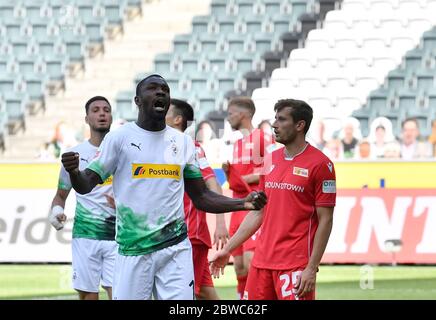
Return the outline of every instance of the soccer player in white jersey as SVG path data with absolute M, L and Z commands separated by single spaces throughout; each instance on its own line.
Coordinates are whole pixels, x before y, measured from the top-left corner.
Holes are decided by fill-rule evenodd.
M 147 77 L 139 82 L 136 89 L 135 102 L 139 109 L 137 121 L 129 123 L 106 135 L 95 159 L 84 171 L 80 171 L 78 166 L 80 155 L 74 152 L 67 152 L 62 155 L 62 162 L 71 179 L 74 189 L 81 194 L 89 193 L 94 187 L 112 174 L 117 216 L 117 231 L 116 238 L 119 248 L 115 269 L 114 286 L 114 299 L 173 299 L 190 300 L 194 298 L 194 278 L 191 245 L 187 235 L 187 229 L 184 219 L 183 198 L 185 189 L 197 208 L 206 212 L 217 213 L 260 208 L 266 204 L 266 198 L 263 192 L 253 192 L 243 199 L 232 199 L 209 190 L 203 179 L 195 158 L 195 148 L 192 138 L 165 124 L 165 117 L 170 105 L 170 88 L 162 76 L 154 74 Z
M 76 194 L 76 206 L 73 229 L 72 252 L 73 282 L 73 288 L 78 291 L 80 300 L 98 300 L 100 283 L 107 292 L 110 300 L 112 296 L 112 288 L 113 272 L 117 248 L 115 240 L 115 212 L 112 194 L 112 180 L 110 176 L 104 182 L 98 185 L 87 195 Z M 85 169 L 95 156 L 98 149 L 104 137 L 109 131 L 112 121 L 111 107 L 109 102 L 105 97 L 95 96 L 87 101 L 85 106 L 86 114 L 85 119 L 90 128 L 90 139 L 71 149 L 71 152 L 80 153 L 79 168 Z M 66 200 L 72 187 L 69 175 L 62 166 L 60 173 L 58 189 L 51 206 L 50 222 L 58 230 L 62 229 L 66 218 L 64 210 Z

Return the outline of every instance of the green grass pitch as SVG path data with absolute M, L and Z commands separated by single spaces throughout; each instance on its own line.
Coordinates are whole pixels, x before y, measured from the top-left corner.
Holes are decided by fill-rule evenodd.
M 362 300 L 382 300 L 386 299 L 401 300 L 424 299 L 436 299 L 436 266 L 373 266 L 369 267 L 355 266 L 321 266 L 317 278 L 317 299 L 326 300 L 347 299 Z M 71 288 L 71 266 L 67 265 L 8 265 L 0 265 L 0 299 L 76 299 L 77 295 Z M 237 299 L 235 290 L 236 282 L 233 267 L 230 265 L 226 267 L 224 276 L 214 280 L 219 295 L 222 299 L 231 300 Z M 102 298 L 107 299 L 106 295 L 102 293 Z

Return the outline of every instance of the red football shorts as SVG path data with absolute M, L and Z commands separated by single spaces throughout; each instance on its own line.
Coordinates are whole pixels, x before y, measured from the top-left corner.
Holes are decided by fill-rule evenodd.
M 303 297 L 296 297 L 294 294 L 295 289 L 293 288 L 293 284 L 296 283 L 298 277 L 300 277 L 302 270 L 282 270 L 260 269 L 251 265 L 243 297 L 243 300 L 315 300 L 315 290 L 307 294 Z
M 231 214 L 229 230 L 229 233 L 230 237 L 234 235 L 238 229 L 248 212 L 249 211 L 236 211 Z M 242 256 L 243 252 L 250 251 L 254 251 L 256 246 L 256 232 L 255 234 L 245 241 L 242 246 L 240 246 L 234 249 L 231 253 L 232 256 Z
M 205 286 L 212 287 L 214 286 L 210 272 L 208 260 L 208 253 L 209 249 L 206 245 L 202 244 L 193 244 L 192 247 L 193 258 L 194 270 L 195 292 L 196 295 L 199 295 L 201 286 Z

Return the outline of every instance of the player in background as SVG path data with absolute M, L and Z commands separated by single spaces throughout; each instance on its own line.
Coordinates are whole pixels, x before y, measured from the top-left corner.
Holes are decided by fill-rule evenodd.
M 205 212 L 198 209 L 194 206 L 192 201 L 185 191 L 184 198 L 184 203 L 185 219 L 188 229 L 188 236 L 192 246 L 193 261 L 194 265 L 195 289 L 195 294 L 197 299 L 206 300 L 215 300 L 219 299 L 214 286 L 210 272 L 208 258 L 208 252 L 212 245 Z M 194 121 L 194 114 L 192 106 L 188 103 L 184 101 L 176 99 L 171 99 L 170 107 L 166 115 L 166 124 L 184 133 L 190 122 Z M 196 155 L 200 170 L 207 186 L 211 190 L 222 195 L 222 190 L 217 180 L 214 172 L 209 164 L 204 151 L 198 142 L 194 141 Z M 228 234 L 223 214 L 216 214 L 216 225 L 213 244 L 216 245 L 216 249 L 222 249 L 227 242 Z
M 98 185 L 87 195 L 76 194 L 76 207 L 73 227 L 72 244 L 73 288 L 78 291 L 80 300 L 97 300 L 99 296 L 99 289 L 100 283 L 107 292 L 110 300 L 112 296 L 112 286 L 113 272 L 117 246 L 115 240 L 115 212 L 112 194 L 112 183 L 110 179 Z M 86 114 L 85 120 L 90 128 L 90 139 L 74 147 L 69 151 L 80 153 L 79 166 L 82 170 L 87 167 L 94 157 L 105 135 L 109 132 L 112 121 L 111 107 L 109 102 L 105 97 L 95 96 L 87 101 L 85 106 Z M 52 225 L 58 230 L 62 229 L 67 218 L 64 211 L 66 201 L 72 187 L 68 173 L 61 166 L 58 188 L 51 205 L 51 212 L 49 218 Z
M 266 134 L 263 130 L 254 128 L 252 121 L 255 111 L 255 105 L 251 98 L 247 97 L 237 97 L 230 100 L 228 107 L 228 114 L 227 119 L 233 130 L 239 130 L 244 137 L 235 142 L 234 147 L 232 164 L 227 163 L 223 165 L 223 169 L 226 174 L 229 183 L 229 187 L 233 192 L 233 198 L 245 198 L 251 191 L 259 189 L 259 178 L 267 148 L 272 142 L 271 135 Z M 237 279 L 237 292 L 241 300 L 243 294 L 253 253 L 255 248 L 257 235 L 254 235 L 231 252 L 234 260 L 234 267 Z M 229 233 L 231 237 L 236 232 L 248 211 L 239 211 L 231 213 Z
M 187 237 L 187 227 L 184 220 L 183 198 L 185 189 L 197 208 L 206 212 L 219 213 L 242 210 L 254 210 L 262 208 L 267 201 L 263 192 L 253 192 L 243 199 L 233 199 L 210 191 L 205 184 L 195 158 L 195 148 L 192 138 L 165 124 L 165 117 L 170 104 L 170 88 L 162 76 L 153 74 L 140 81 L 136 88 L 135 102 L 139 109 L 137 121 L 128 123 L 116 130 L 107 134 L 99 148 L 98 155 L 84 171 L 79 171 L 78 164 L 80 155 L 74 152 L 64 153 L 61 161 L 69 173 L 74 189 L 81 194 L 87 194 L 97 185 L 113 174 L 113 185 L 116 208 L 117 228 L 116 239 L 119 246 L 114 275 L 114 300 L 129 299 L 171 299 L 190 300 L 194 298 L 194 279 L 191 244 Z
M 231 251 L 242 243 L 261 226 L 261 233 L 257 240 L 257 244 L 244 294 L 244 299 L 256 300 L 260 299 L 271 300 L 277 299 L 290 300 L 310 300 L 315 298 L 316 273 L 328 241 L 332 227 L 336 193 L 335 171 L 332 161 L 319 150 L 306 142 L 305 137 L 313 117 L 312 108 L 304 101 L 289 99 L 278 101 L 275 106 L 276 116 L 273 124 L 276 140 L 286 146 L 272 152 L 272 164 L 260 181 L 268 197 L 268 203 L 262 210 L 249 212 L 237 232 L 230 239 L 224 249 L 217 253 L 213 259 L 211 270 L 214 276 L 219 276 L 229 259 Z

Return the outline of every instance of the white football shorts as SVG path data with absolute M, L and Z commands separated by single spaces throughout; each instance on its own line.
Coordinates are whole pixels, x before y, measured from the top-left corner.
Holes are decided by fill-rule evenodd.
M 116 257 L 118 249 L 118 244 L 114 241 L 89 239 L 83 238 L 72 238 L 72 263 L 73 271 L 72 278 L 73 288 L 80 291 L 98 293 L 100 284 L 104 287 L 112 287 L 114 267 Z
M 181 242 L 172 246 L 145 255 L 137 256 L 126 256 L 117 254 L 114 277 L 113 294 L 113 300 L 149 300 L 153 298 L 159 300 L 194 300 L 194 278 L 191 241 L 187 238 Z

